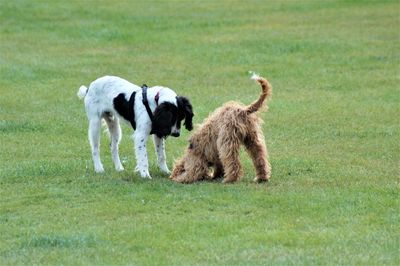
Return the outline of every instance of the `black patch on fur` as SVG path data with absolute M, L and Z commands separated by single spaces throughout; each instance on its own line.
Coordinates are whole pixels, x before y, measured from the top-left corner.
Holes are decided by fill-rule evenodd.
M 173 104 L 168 102 L 164 102 L 159 105 L 156 109 L 153 115 L 154 119 L 152 124 L 152 128 L 151 133 L 156 135 L 160 138 L 163 138 L 171 134 L 171 127 L 177 122 L 178 116 L 178 108 Z
M 192 122 L 194 114 L 193 113 L 193 108 L 188 98 L 181 96 L 177 96 L 176 99 L 177 99 L 178 109 L 178 122 L 179 120 L 178 126 L 180 129 L 180 122 L 184 119 L 185 119 L 184 123 L 185 127 L 189 131 L 193 129 L 193 124 Z
M 133 92 L 131 96 L 129 101 L 126 100 L 125 95 L 124 93 L 120 93 L 118 96 L 113 99 L 113 104 L 115 109 L 118 113 L 118 114 L 131 123 L 133 129 L 136 129 L 135 117 L 134 112 L 134 101 L 136 92 Z

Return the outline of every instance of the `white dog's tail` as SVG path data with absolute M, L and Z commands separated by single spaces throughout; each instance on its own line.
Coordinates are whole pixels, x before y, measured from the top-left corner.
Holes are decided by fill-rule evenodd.
M 82 85 L 79 89 L 77 93 L 77 96 L 80 97 L 78 98 L 82 100 L 86 95 L 88 91 L 88 88 L 86 86 Z

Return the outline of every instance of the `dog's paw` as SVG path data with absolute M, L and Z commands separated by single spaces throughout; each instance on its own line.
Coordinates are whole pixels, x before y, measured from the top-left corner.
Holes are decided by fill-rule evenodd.
M 118 171 L 119 172 L 124 171 L 124 167 L 121 165 L 116 167 L 115 166 L 116 171 Z
M 172 181 L 180 183 L 183 183 L 183 179 L 178 177 L 170 177 Z
M 139 172 L 140 176 L 144 179 L 152 179 L 152 177 L 151 177 L 149 172 L 148 169 L 139 169 L 137 166 L 135 170 L 137 172 Z
M 222 182 L 222 183 L 227 184 L 231 184 L 237 181 L 236 179 L 228 178 L 224 178 Z
M 265 178 L 261 178 L 255 177 L 253 180 L 254 182 L 259 183 L 269 182 L 269 179 Z
M 179 183 L 190 183 L 185 177 L 181 176 L 174 176 L 176 177 L 172 177 L 171 179 L 176 182 Z
M 147 172 L 148 173 L 141 173 L 141 177 L 144 179 L 152 179 L 151 175 Z
M 102 165 L 97 166 L 95 168 L 95 172 L 100 174 L 105 172 L 105 171 Z
M 161 165 L 163 166 L 159 166 L 160 169 L 162 173 L 169 175 L 171 174 L 171 172 L 166 165 Z

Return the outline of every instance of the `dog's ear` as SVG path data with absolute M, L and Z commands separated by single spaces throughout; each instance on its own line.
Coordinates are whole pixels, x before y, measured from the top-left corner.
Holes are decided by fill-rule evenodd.
M 191 130 L 193 129 L 193 125 L 192 120 L 194 115 L 193 112 L 193 108 L 188 98 L 182 96 L 178 96 L 177 99 L 178 107 L 181 113 L 182 111 L 183 113 L 185 118 L 185 122 L 184 123 L 186 129 L 190 131 Z
M 166 137 L 166 136 L 170 135 L 171 131 L 171 127 L 173 118 L 174 115 L 169 105 L 162 103 L 156 109 L 153 115 L 154 119 L 152 123 L 152 128 L 151 133 L 156 135 L 160 138 Z

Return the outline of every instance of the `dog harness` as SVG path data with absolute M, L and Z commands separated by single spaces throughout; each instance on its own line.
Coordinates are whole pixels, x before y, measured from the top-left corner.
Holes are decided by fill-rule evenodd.
M 135 112 L 134 111 L 135 98 L 137 91 L 134 91 L 130 96 L 129 101 L 126 101 L 124 93 L 121 93 L 116 97 L 113 100 L 114 107 L 118 113 L 120 115 L 125 119 L 130 122 L 131 125 L 134 130 L 136 130 Z M 146 84 L 142 84 L 142 94 L 143 98 L 142 101 L 151 120 L 153 123 L 154 117 L 154 116 L 149 106 L 149 104 L 147 98 L 147 90 L 148 88 Z M 155 100 L 157 106 L 158 106 L 159 96 L 160 91 L 158 91 L 155 96 L 154 100 Z
M 142 102 L 145 107 L 147 112 L 149 116 L 151 121 L 153 122 L 154 118 L 153 114 L 149 106 L 147 96 L 147 92 L 148 86 L 145 84 L 143 84 L 141 88 L 142 88 Z
M 154 122 L 154 116 L 149 106 L 147 96 L 147 92 L 148 86 L 145 84 L 143 84 L 141 88 L 142 88 L 142 102 L 145 107 L 151 121 Z M 155 100 L 157 106 L 158 106 L 159 96 L 159 90 L 155 96 L 154 100 Z M 150 134 L 154 134 L 153 130 L 151 130 Z

